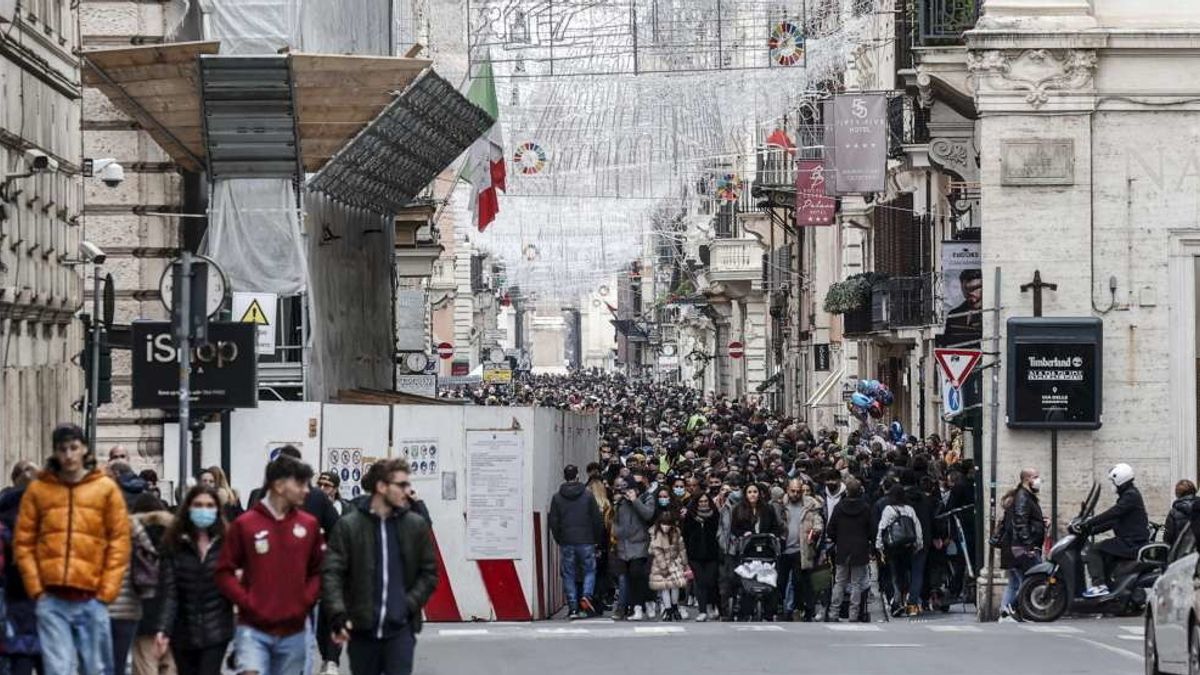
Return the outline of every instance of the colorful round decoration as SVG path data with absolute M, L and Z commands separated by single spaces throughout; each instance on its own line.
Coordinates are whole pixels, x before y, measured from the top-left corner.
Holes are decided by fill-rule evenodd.
M 783 21 L 773 26 L 768 42 L 771 58 L 781 66 L 793 66 L 803 59 L 805 39 L 799 27 L 790 21 Z
M 726 174 L 717 178 L 716 185 L 716 196 L 718 200 L 728 202 L 736 201 L 740 198 L 741 182 L 735 174 Z
M 523 175 L 535 175 L 540 173 L 544 170 L 547 160 L 546 152 L 538 145 L 532 142 L 526 142 L 517 147 L 513 157 L 513 162 L 517 170 Z

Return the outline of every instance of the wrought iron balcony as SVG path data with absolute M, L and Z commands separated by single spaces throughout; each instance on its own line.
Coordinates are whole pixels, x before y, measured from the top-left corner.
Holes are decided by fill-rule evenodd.
M 720 282 L 741 281 L 761 281 L 763 266 L 762 260 L 763 248 L 756 239 L 730 239 L 714 239 L 710 245 L 710 263 L 708 277 L 710 281 Z
M 872 287 L 871 310 L 871 321 L 873 329 L 878 331 L 930 325 L 934 320 L 933 304 L 934 300 L 932 274 L 912 277 L 894 277 L 877 283 Z
M 917 43 L 921 46 L 951 46 L 963 44 L 962 34 L 974 27 L 981 13 L 983 0 L 916 0 L 918 13 L 918 26 Z
M 756 186 L 765 189 L 782 187 L 795 188 L 795 151 L 775 146 L 769 146 L 758 149 L 757 155 Z
M 855 310 L 843 314 L 843 331 L 846 336 L 859 336 L 871 333 L 874 329 L 872 318 L 872 307 L 870 302 Z

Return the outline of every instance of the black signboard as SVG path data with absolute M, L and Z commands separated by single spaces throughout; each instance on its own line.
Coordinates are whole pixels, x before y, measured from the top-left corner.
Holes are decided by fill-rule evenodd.
M 814 370 L 819 372 L 830 371 L 831 354 L 830 345 L 826 344 L 814 344 Z
M 234 322 L 210 322 L 207 343 L 192 348 L 190 385 L 192 407 L 204 410 L 257 407 L 257 377 L 256 326 L 248 323 Z M 179 400 L 179 355 L 169 322 L 138 321 L 132 324 L 132 408 L 177 409 Z
M 1007 423 L 1010 428 L 1045 429 L 1099 429 L 1102 423 L 1102 340 L 1103 326 L 1100 318 L 1012 318 L 1007 322 Z

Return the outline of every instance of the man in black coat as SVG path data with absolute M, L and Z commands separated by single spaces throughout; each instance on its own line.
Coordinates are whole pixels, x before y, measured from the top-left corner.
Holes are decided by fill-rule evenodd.
M 1046 530 L 1045 520 L 1040 505 L 1038 495 L 1042 481 L 1039 472 L 1034 467 L 1021 470 L 1019 486 L 1013 498 L 1012 511 L 1011 549 L 1015 569 L 1022 574 L 1041 559 L 1041 552 Z
M 1164 543 L 1173 546 L 1178 536 L 1189 524 L 1192 520 L 1194 513 L 1193 505 L 1196 501 L 1197 487 L 1191 480 L 1183 479 L 1178 482 L 1175 487 L 1175 499 L 1164 523 Z
M 1149 522 L 1142 496 L 1134 484 L 1134 470 L 1127 464 L 1122 463 L 1115 465 L 1108 475 L 1118 494 L 1116 503 L 1106 511 L 1087 520 L 1080 529 L 1093 534 L 1113 530 L 1113 537 L 1098 544 L 1092 550 L 1099 555 L 1091 561 L 1093 578 L 1099 584 L 1087 591 L 1086 595 L 1093 596 L 1107 593 L 1109 576 L 1120 560 L 1134 560 L 1140 548 L 1149 542 Z
M 835 508 L 827 525 L 827 534 L 834 547 L 835 583 L 831 596 L 831 606 L 839 607 L 844 593 L 848 588 L 850 595 L 850 611 L 848 616 L 853 620 L 858 619 L 862 595 L 868 588 L 869 578 L 868 566 L 871 554 L 871 542 L 874 534 L 871 509 L 863 497 L 863 489 L 859 480 L 851 478 L 846 481 L 844 496 Z M 826 620 L 837 621 L 839 612 L 835 609 Z
M 604 524 L 598 505 L 594 497 L 578 479 L 578 468 L 574 465 L 567 465 L 564 469 L 564 482 L 552 499 L 548 520 L 550 533 L 560 548 L 561 558 L 561 575 L 570 610 L 569 619 L 581 618 L 596 611 L 591 598 L 595 587 L 597 546 L 604 542 Z M 576 565 L 583 567 L 582 598 L 576 584 Z

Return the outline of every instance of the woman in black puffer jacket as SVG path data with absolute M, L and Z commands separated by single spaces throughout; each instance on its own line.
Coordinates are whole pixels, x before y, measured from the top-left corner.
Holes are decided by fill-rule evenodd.
M 160 580 L 162 605 L 157 642 L 160 650 L 171 649 L 180 675 L 220 675 L 222 662 L 227 646 L 234 634 L 234 617 L 232 605 L 220 592 L 213 578 L 222 544 L 225 527 L 218 510 L 220 499 L 216 489 L 199 485 L 189 491 L 165 537 L 165 554 L 160 563 Z

